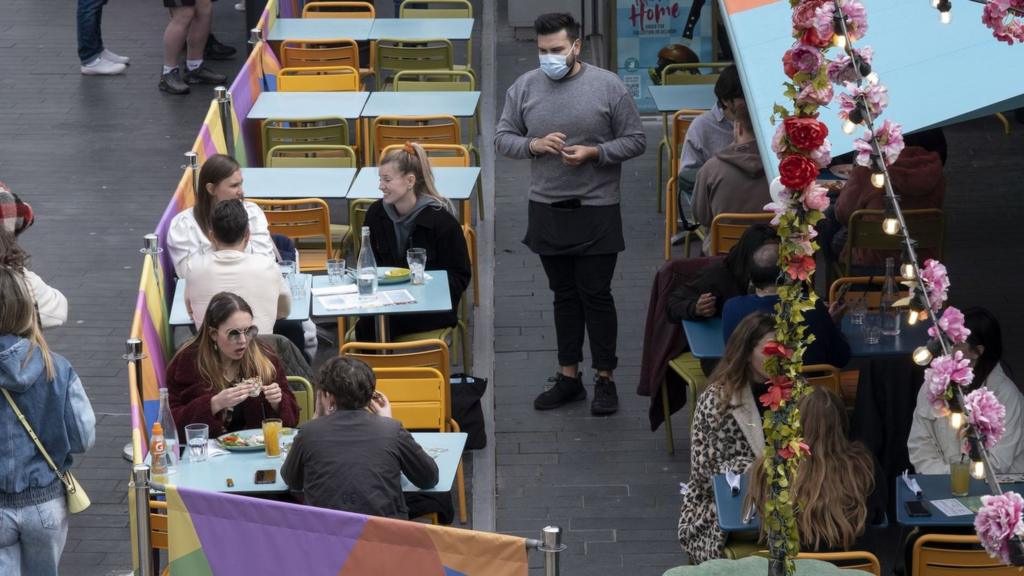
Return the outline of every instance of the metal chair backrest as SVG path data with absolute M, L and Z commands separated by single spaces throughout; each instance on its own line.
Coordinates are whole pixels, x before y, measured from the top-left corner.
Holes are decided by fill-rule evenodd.
M 384 148 L 393 145 L 403 145 L 407 142 L 416 142 L 421 144 L 461 144 L 461 128 L 456 118 L 450 115 L 439 115 L 435 116 L 381 116 L 374 119 L 373 126 L 374 158 L 379 158 Z
M 352 147 L 345 145 L 279 145 L 270 149 L 266 157 L 265 166 L 271 168 L 357 168 L 357 156 Z
M 732 65 L 732 62 L 713 62 L 699 63 L 680 63 L 667 65 L 661 72 L 661 85 L 688 85 L 715 84 L 722 69 Z M 711 69 L 713 73 L 703 74 L 699 73 L 702 68 Z
M 348 122 L 343 118 L 327 117 L 325 118 L 299 119 L 281 119 L 277 118 L 267 119 L 262 122 L 262 142 L 265 158 L 273 148 L 284 145 L 319 146 L 334 146 L 349 145 L 349 129 Z
M 802 365 L 801 372 L 806 379 L 808 385 L 813 386 L 824 386 L 841 396 L 840 374 L 840 370 L 834 366 L 827 364 Z
M 390 342 L 386 343 L 366 342 L 348 342 L 341 346 L 340 354 L 357 358 L 364 361 L 373 368 L 394 368 L 427 367 L 436 369 L 443 375 L 446 382 L 450 377 L 450 359 L 449 348 L 443 340 L 434 339 L 403 342 Z
M 722 255 L 727 254 L 732 247 L 737 243 L 742 235 L 750 225 L 757 223 L 770 223 L 774 216 L 774 213 L 721 213 L 714 217 L 709 233 L 711 235 L 710 256 Z
M 386 395 L 391 405 L 393 418 L 401 422 L 405 428 L 412 430 L 436 430 L 440 432 L 446 432 L 451 430 L 450 422 L 451 418 L 450 386 L 440 371 L 430 367 L 373 367 L 376 378 L 376 389 Z
M 299 419 L 298 424 L 300 425 L 312 419 L 315 411 L 315 394 L 312 384 L 305 378 L 298 376 L 287 376 L 287 380 L 292 391 L 299 409 Z
M 878 558 L 872 553 L 865 551 L 848 551 L 844 552 L 836 552 L 820 553 L 800 552 L 796 559 L 812 559 L 824 561 L 834 564 L 844 570 L 858 570 L 870 573 L 876 576 L 881 576 L 881 567 Z
M 361 92 L 362 83 L 359 71 L 351 66 L 308 66 L 296 68 L 284 68 L 280 70 L 278 77 L 278 90 L 282 92 Z
M 375 45 L 375 62 L 378 88 L 384 87 L 386 72 L 442 70 L 451 70 L 454 66 L 453 46 L 450 40 L 440 38 L 438 39 L 420 39 L 413 41 L 401 39 L 379 39 Z
M 398 13 L 400 18 L 473 18 L 473 8 L 469 0 L 403 0 Z
M 682 148 L 689 128 L 697 116 L 707 111 L 700 109 L 682 109 L 673 114 L 672 121 L 672 135 L 670 143 L 670 164 L 671 168 L 669 174 L 674 175 L 678 173 L 679 169 L 679 162 Z
M 376 18 L 374 5 L 369 2 L 339 1 L 317 1 L 308 3 L 303 7 L 302 18 L 333 18 L 356 19 L 372 19 Z
M 441 167 L 471 167 L 471 158 L 468 150 L 463 145 L 449 144 L 431 144 L 421 144 L 429 159 L 430 166 L 434 168 Z M 404 149 L 403 145 L 392 144 L 384 148 L 381 152 L 378 163 L 383 160 L 385 156 L 394 151 Z
M 349 215 L 349 225 L 352 232 L 353 254 L 358 255 L 361 245 L 361 229 L 365 221 L 366 215 L 369 208 L 376 200 L 368 198 L 360 198 L 358 199 L 351 199 L 348 201 Z
M 402 70 L 395 74 L 392 80 L 392 90 L 401 92 L 422 91 L 476 91 L 476 79 L 470 72 L 461 70 Z
M 348 39 L 314 40 L 295 39 L 283 41 L 280 46 L 281 62 L 282 67 L 287 68 L 319 67 L 328 66 L 347 66 L 358 69 L 360 65 L 358 44 L 353 40 Z
M 881 224 L 885 214 L 884 210 L 870 209 L 856 210 L 849 218 L 847 243 L 844 252 L 845 273 L 849 273 L 853 264 L 854 250 L 890 251 L 898 256 L 903 247 L 902 235 L 889 235 L 882 231 Z M 931 251 L 941 260 L 944 250 L 944 213 L 940 208 L 903 210 L 903 215 L 916 246 L 918 253 L 925 250 Z
M 884 276 L 864 276 L 862 277 L 843 277 L 834 281 L 829 290 L 829 303 L 834 302 L 837 298 L 840 291 L 847 285 L 852 285 L 848 288 L 844 298 L 847 303 L 852 303 L 863 297 L 866 310 L 874 312 L 881 309 L 881 294 L 885 280 Z M 897 297 L 902 298 L 909 295 L 909 291 L 901 284 Z
M 302 250 L 300 264 L 301 272 L 322 271 L 326 270 L 326 259 L 333 253 L 329 209 L 325 201 L 318 198 L 302 198 L 300 199 L 252 199 L 263 211 L 268 221 L 269 231 L 273 234 L 281 234 L 293 239 L 308 238 L 321 238 L 325 244 L 325 250 Z
M 981 546 L 977 535 L 925 534 L 918 538 L 914 544 L 912 555 L 912 569 L 911 576 L 1020 576 L 1019 568 L 1003 564 L 1001 560 L 992 558 Z

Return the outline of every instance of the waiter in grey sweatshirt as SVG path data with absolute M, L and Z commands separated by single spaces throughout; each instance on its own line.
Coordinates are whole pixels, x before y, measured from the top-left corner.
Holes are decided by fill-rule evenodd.
M 616 365 L 617 316 L 611 286 L 618 253 L 625 250 L 619 204 L 621 163 L 643 153 L 647 142 L 633 98 L 617 75 L 580 61 L 579 26 L 570 14 L 543 14 L 535 20 L 540 68 L 521 75 L 507 91 L 503 113 L 496 129 L 495 146 L 501 154 L 514 158 L 531 159 L 528 226 L 523 242 L 539 255 L 554 296 L 554 315 L 560 371 L 548 381 L 554 384 L 534 400 L 536 410 L 552 409 L 587 397 L 579 368 L 585 333 L 589 335 L 595 386 L 591 412 L 597 416 L 617 412 L 618 402 L 613 375 Z

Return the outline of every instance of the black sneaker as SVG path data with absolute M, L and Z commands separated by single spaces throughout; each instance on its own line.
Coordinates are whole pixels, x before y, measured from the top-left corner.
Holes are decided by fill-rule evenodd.
M 231 59 L 236 55 L 237 51 L 234 47 L 229 46 L 218 41 L 212 33 L 208 37 L 204 52 L 204 58 L 212 60 L 227 60 Z
M 586 400 L 586 391 L 582 384 L 582 377 L 578 374 L 576 378 L 570 378 L 560 373 L 547 380 L 554 384 L 536 397 L 534 403 L 535 410 L 548 410 L 557 408 L 570 402 Z
M 191 85 L 200 84 L 223 84 L 227 79 L 227 75 L 216 73 L 204 65 L 202 65 L 194 70 L 190 70 L 185 73 L 185 82 Z
M 615 384 L 613 381 L 606 377 L 595 375 L 595 391 L 591 406 L 591 413 L 594 415 L 609 415 L 618 411 L 618 399 Z
M 159 90 L 177 95 L 189 94 L 190 90 L 189 86 L 181 79 L 179 68 L 174 68 L 169 72 L 162 75 L 159 84 Z

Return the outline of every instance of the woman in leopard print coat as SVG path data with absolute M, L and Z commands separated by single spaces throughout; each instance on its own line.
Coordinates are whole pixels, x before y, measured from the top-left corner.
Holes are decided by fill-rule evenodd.
M 740 323 L 727 344 L 722 360 L 710 377 L 710 384 L 699 398 L 692 426 L 690 481 L 682 503 L 678 528 L 678 538 L 691 563 L 696 565 L 708 560 L 722 557 L 726 536 L 719 528 L 712 484 L 712 476 L 730 471 L 744 473 L 764 449 L 765 441 L 756 397 L 764 390 L 767 377 L 763 368 L 765 344 L 774 339 L 774 321 L 766 314 L 752 314 Z

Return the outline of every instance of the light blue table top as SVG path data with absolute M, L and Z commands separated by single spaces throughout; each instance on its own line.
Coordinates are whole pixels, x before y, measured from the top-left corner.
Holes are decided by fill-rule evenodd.
M 378 18 L 373 21 L 373 26 L 369 35 L 369 39 L 415 39 L 419 40 L 440 39 L 446 39 L 456 41 L 471 39 L 474 19 L 470 18 L 457 18 L 453 19 L 441 18 Z
M 912 517 L 907 513 L 905 502 L 918 499 L 908 488 L 901 477 L 896 477 L 896 505 L 897 523 L 906 526 L 973 526 L 975 515 L 971 514 L 962 516 L 948 517 L 929 501 L 948 499 L 952 499 L 950 477 L 947 473 L 936 475 L 910 475 L 916 479 L 922 492 L 921 500 L 926 508 L 931 512 L 931 516 L 925 517 Z M 985 495 L 991 493 L 985 481 L 971 478 L 968 493 L 969 497 Z M 1004 491 L 1013 490 L 1019 494 L 1024 493 L 1024 483 L 1001 483 L 1001 487 Z
M 724 345 L 722 333 L 722 317 L 714 317 L 704 321 L 695 321 L 683 320 L 683 326 L 691 352 L 696 358 L 720 358 L 724 351 Z
M 356 168 L 242 168 L 243 186 L 247 198 L 279 199 L 284 198 L 309 198 L 336 199 L 345 197 L 357 172 Z
M 433 168 L 436 188 L 444 196 L 453 201 L 464 201 L 471 198 L 481 169 L 477 167 L 460 168 L 456 167 L 443 167 L 441 168 Z M 382 197 L 379 187 L 378 169 L 374 167 L 368 167 L 360 170 L 349 190 L 347 198 L 351 199 L 360 198 L 367 198 L 378 199 Z
M 185 456 L 173 475 L 153 477 L 154 482 L 188 488 L 231 493 L 283 493 L 289 490 L 279 472 L 286 457 L 268 458 L 263 451 L 233 452 L 226 455 L 211 457 L 204 462 L 192 463 Z M 447 492 L 451 490 L 467 437 L 467 433 L 431 433 L 415 432 L 411 435 L 436 461 L 439 471 L 439 482 L 433 488 L 421 489 L 416 487 L 403 475 L 401 480 L 403 492 Z M 269 469 L 277 471 L 275 484 L 255 484 L 255 471 Z M 282 437 L 285 447 L 292 441 L 293 436 L 287 435 Z M 233 479 L 233 487 L 229 488 L 226 483 L 227 478 Z
M 194 321 L 189 317 L 185 303 L 186 279 L 177 279 L 174 296 L 168 322 L 171 326 L 192 325 Z M 291 311 L 287 318 L 289 320 L 305 320 L 309 318 L 310 304 L 310 290 L 313 276 L 309 274 L 300 274 L 304 281 L 304 298 L 298 299 L 293 297 L 291 305 Z
M 356 118 L 360 116 L 369 96 L 368 92 L 278 92 L 261 92 L 247 116 L 250 119 L 265 119 L 269 118 L 286 119 L 296 119 L 329 117 Z
M 649 86 L 649 90 L 659 111 L 663 113 L 672 113 L 685 108 L 706 110 L 712 108 L 717 101 L 713 84 L 693 85 Z
M 413 116 L 426 115 L 450 115 L 458 117 L 466 117 L 473 116 L 476 111 L 480 95 L 480 91 L 444 92 L 397 92 L 386 91 L 372 93 L 362 111 L 362 117 L 374 117 L 388 115 Z
M 427 274 L 431 277 L 422 285 L 413 285 L 409 282 L 378 286 L 378 292 L 393 290 L 407 290 L 417 301 L 411 304 L 403 304 L 380 307 L 362 307 L 337 310 L 324 308 L 318 297 L 312 297 L 312 310 L 313 316 L 323 317 L 391 315 L 401 314 L 450 311 L 452 307 L 447 271 L 427 269 Z M 313 288 L 330 287 L 328 276 L 323 275 L 313 277 Z M 350 276 L 346 276 L 346 282 L 353 282 Z
M 295 40 L 324 40 L 337 39 L 368 40 L 373 23 L 372 19 L 322 18 L 278 18 L 266 39 L 272 41 Z

